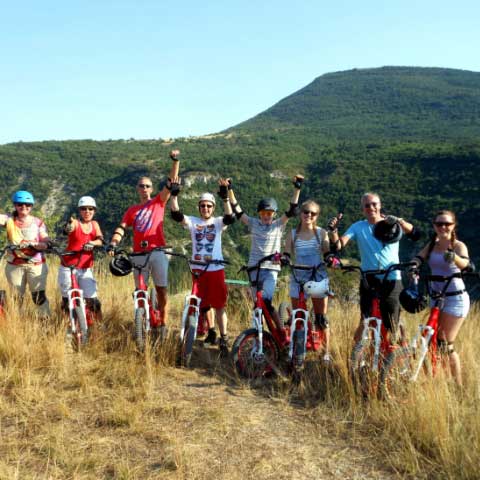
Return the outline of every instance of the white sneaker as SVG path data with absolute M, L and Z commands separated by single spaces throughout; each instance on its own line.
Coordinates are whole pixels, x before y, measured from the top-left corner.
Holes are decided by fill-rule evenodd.
M 329 353 L 328 352 L 324 354 L 323 359 L 322 359 L 325 364 L 330 364 L 332 361 L 332 359 Z

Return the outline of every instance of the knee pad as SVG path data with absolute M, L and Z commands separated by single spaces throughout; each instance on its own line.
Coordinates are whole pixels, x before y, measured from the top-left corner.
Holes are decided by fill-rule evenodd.
M 270 314 L 272 315 L 274 311 L 274 308 L 272 304 L 272 300 L 268 299 L 264 299 L 264 302 Z
M 89 298 L 85 299 L 89 309 L 94 313 L 99 313 L 101 310 L 101 303 L 99 299 L 95 297 L 96 298 Z
M 61 306 L 61 310 L 64 312 L 68 313 L 69 311 L 69 305 L 68 298 L 66 297 L 62 297 Z
M 329 322 L 327 317 L 326 314 L 315 314 L 315 324 L 322 330 L 324 330 L 329 327 Z
M 47 301 L 46 295 L 44 290 L 40 291 L 33 292 L 31 293 L 33 302 L 38 306 L 42 305 L 43 304 Z
M 441 339 L 437 339 L 437 346 L 440 354 L 443 355 L 450 355 L 455 351 L 453 342 L 449 342 L 446 340 Z

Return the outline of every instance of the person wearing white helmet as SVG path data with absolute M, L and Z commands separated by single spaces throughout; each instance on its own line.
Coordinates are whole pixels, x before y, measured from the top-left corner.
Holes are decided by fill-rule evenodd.
M 78 202 L 78 208 L 79 218 L 75 219 L 72 215 L 64 227 L 64 232 L 68 237 L 66 250 L 81 252 L 74 255 L 64 257 L 63 261 L 65 265 L 76 265 L 76 273 L 80 288 L 83 290 L 84 297 L 91 311 L 96 319 L 100 320 L 101 316 L 101 304 L 97 296 L 97 284 L 93 274 L 93 269 L 94 259 L 93 250 L 95 247 L 103 245 L 103 235 L 100 227 L 97 221 L 93 219 L 97 208 L 95 199 L 90 196 L 82 196 Z M 62 310 L 68 313 L 68 291 L 71 287 L 71 279 L 69 267 L 61 265 L 58 272 L 58 282 L 62 297 Z
M 166 246 L 163 226 L 165 207 L 172 193 L 172 184 L 176 184 L 179 168 L 179 150 L 171 150 L 170 155 L 172 162 L 169 177 L 165 185 L 157 195 L 153 196 L 153 185 L 150 177 L 143 176 L 138 179 L 137 188 L 140 203 L 132 206 L 126 211 L 120 223 L 116 228 L 112 236 L 107 250 L 110 256 L 114 256 L 116 247 L 122 240 L 125 234 L 126 228 L 131 227 L 133 231 L 133 253 L 149 253 L 153 248 Z M 147 284 L 151 273 L 154 282 L 157 295 L 157 303 L 161 316 L 159 326 L 153 324 L 153 328 L 159 328 L 160 337 L 165 338 L 167 331 L 168 297 L 167 289 L 168 279 L 168 259 L 163 251 L 157 250 L 152 252 L 146 264 L 144 255 L 135 256 L 132 261 L 138 265 L 146 265 L 142 270 L 142 275 Z M 138 272 L 134 270 L 135 285 L 138 289 Z
M 172 192 L 171 209 L 171 217 L 190 231 L 192 242 L 192 260 L 202 261 L 215 260 L 223 260 L 221 239 L 223 231 L 235 221 L 228 197 L 228 181 L 220 178 L 219 183 L 220 188 L 219 194 L 223 201 L 224 215 L 215 217 L 214 214 L 216 203 L 214 195 L 208 192 L 201 194 L 198 203 L 199 217 L 184 215 L 180 210 L 178 199 L 179 186 Z M 215 324 L 212 310 L 214 309 L 220 332 L 219 348 L 223 355 L 228 355 L 227 316 L 225 310 L 227 299 L 227 289 L 225 281 L 225 274 L 223 265 L 211 264 L 206 272 L 199 277 L 199 295 L 201 299 L 201 308 L 207 318 L 209 330 L 204 342 L 204 346 L 216 344 Z
M 28 284 L 34 302 L 37 306 L 40 317 L 48 317 L 50 313 L 49 302 L 45 294 L 48 270 L 45 260 L 45 255 L 41 252 L 48 248 L 49 242 L 47 230 L 44 221 L 30 214 L 35 202 L 33 195 L 27 191 L 21 190 L 14 193 L 12 200 L 14 207 L 13 214 L 0 214 L 0 226 L 5 226 L 9 244 L 25 247 L 17 250 L 8 250 L 6 256 L 7 261 L 6 268 L 6 275 L 9 285 L 14 288 L 21 300 L 25 293 L 26 285 Z

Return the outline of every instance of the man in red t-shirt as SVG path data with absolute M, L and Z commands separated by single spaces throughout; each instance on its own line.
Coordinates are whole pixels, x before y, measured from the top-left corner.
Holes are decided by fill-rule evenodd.
M 179 150 L 174 150 L 169 153 L 172 163 L 169 179 L 161 191 L 152 198 L 152 182 L 150 178 L 145 176 L 140 177 L 137 183 L 137 191 L 140 199 L 140 203 L 129 208 L 125 213 L 120 223 L 116 228 L 109 245 L 115 247 L 119 244 L 124 235 L 125 229 L 130 226 L 133 230 L 133 253 L 148 252 L 157 247 L 165 246 L 163 227 L 165 206 L 170 196 L 171 184 L 176 182 L 179 169 Z M 149 260 L 142 272 L 146 284 L 150 273 L 154 282 L 157 295 L 158 308 L 161 312 L 161 326 L 166 325 L 168 304 L 167 297 L 168 261 L 164 252 L 155 250 L 150 256 Z M 136 264 L 141 265 L 145 264 L 145 256 L 136 256 L 131 259 Z M 138 274 L 135 270 L 135 285 L 138 289 Z M 110 249 L 110 255 L 114 256 L 114 250 Z

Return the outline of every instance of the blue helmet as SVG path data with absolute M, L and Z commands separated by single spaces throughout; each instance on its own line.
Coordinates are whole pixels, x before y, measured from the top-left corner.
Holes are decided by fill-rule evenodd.
M 257 212 L 259 212 L 262 210 L 269 210 L 275 212 L 278 210 L 278 206 L 276 200 L 273 198 L 265 198 L 259 201 L 257 208 Z
M 15 192 L 12 197 L 12 202 L 15 203 L 26 203 L 34 205 L 35 201 L 33 196 L 30 192 L 22 190 L 21 190 L 16 192 Z

